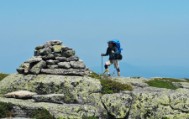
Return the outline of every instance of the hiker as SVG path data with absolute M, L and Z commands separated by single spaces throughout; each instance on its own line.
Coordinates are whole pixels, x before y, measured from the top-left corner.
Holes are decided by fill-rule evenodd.
M 112 40 L 114 41 L 109 41 L 108 43 L 108 47 L 106 53 L 107 54 L 101 54 L 101 56 L 108 56 L 109 54 L 109 62 L 108 60 L 105 64 L 105 72 L 103 73 L 108 73 L 108 75 L 110 75 L 108 67 L 112 64 L 114 64 L 114 69 L 115 67 L 117 71 L 117 75 L 120 76 L 119 59 L 120 61 L 122 58 L 121 51 L 122 49 L 120 47 L 120 42 L 117 40 Z

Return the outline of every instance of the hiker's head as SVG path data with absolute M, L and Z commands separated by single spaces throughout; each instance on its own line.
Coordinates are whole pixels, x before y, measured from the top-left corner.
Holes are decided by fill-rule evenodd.
M 114 45 L 112 41 L 109 41 L 108 43 L 108 47 L 112 48 Z

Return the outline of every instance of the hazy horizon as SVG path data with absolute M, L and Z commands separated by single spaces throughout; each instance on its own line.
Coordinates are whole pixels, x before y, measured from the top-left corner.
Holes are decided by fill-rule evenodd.
M 0 2 L 0 51 L 1 55 L 0 64 L 0 72 L 11 73 L 15 73 L 17 67 L 32 56 L 35 46 L 42 44 L 50 40 L 62 40 L 64 44 L 75 49 L 77 54 L 86 64 L 89 68 L 97 72 L 101 73 L 101 59 L 100 54 L 105 52 L 107 47 L 107 41 L 115 38 L 120 40 L 122 44 L 124 59 L 120 62 L 122 74 L 124 76 L 161 77 L 189 78 L 189 47 L 188 49 L 189 41 L 189 1 L 185 0 L 180 1 L 176 0 L 140 1 L 141 0 L 131 1 L 124 0 L 114 1 L 116 0 L 102 1 L 98 0 L 92 1 L 83 0 L 79 1 L 74 0 L 66 1 L 58 0 L 54 1 L 48 0 L 29 1 L 21 0 L 18 1 L 2 0 Z M 109 58 L 105 57 L 104 62 Z

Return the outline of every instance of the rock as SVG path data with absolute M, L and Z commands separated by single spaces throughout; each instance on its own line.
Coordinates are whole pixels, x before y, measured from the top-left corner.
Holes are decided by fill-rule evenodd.
M 20 73 L 28 73 L 30 69 L 30 63 L 25 63 L 21 64 L 21 66 L 16 70 Z
M 74 50 L 72 48 L 66 47 L 62 47 L 62 52 L 65 52 L 69 50 Z
M 69 69 L 71 66 L 69 62 L 60 62 L 59 64 L 58 62 L 58 67 L 61 68 Z
M 35 50 L 39 50 L 44 48 L 44 46 L 42 44 L 41 46 L 37 46 L 35 49 Z
M 64 94 L 49 94 L 47 95 L 34 95 L 33 98 L 36 102 L 45 102 L 54 103 L 63 104 L 64 102 L 64 98 L 65 98 Z
M 115 94 L 107 94 L 102 96 L 102 102 L 105 106 L 107 110 L 110 114 L 116 118 L 120 118 L 118 119 L 122 118 L 122 119 L 126 118 L 126 117 L 130 110 L 130 108 L 132 104 L 132 98 L 131 94 L 128 94 L 119 93 Z
M 40 55 L 45 56 L 49 56 L 47 55 L 51 54 L 52 51 L 51 48 L 45 48 L 40 50 Z
M 56 61 L 52 60 L 48 60 L 46 61 L 47 65 L 55 65 L 56 63 Z
M 62 52 L 62 56 L 66 57 L 67 58 L 68 58 L 75 55 L 75 51 L 73 50 L 68 50 L 64 52 Z
M 144 78 L 139 78 L 125 77 L 118 77 L 111 79 L 117 82 L 119 82 L 123 84 L 129 84 L 133 86 L 135 88 L 141 88 L 148 87 L 148 84 L 146 83 L 144 83 L 148 80 Z
M 60 45 L 54 45 L 53 48 L 53 52 L 58 53 L 62 52 L 62 46 Z
M 61 75 L 66 75 L 79 76 L 83 76 L 88 74 L 88 72 L 84 69 L 42 69 L 41 72 L 45 74 Z
M 77 69 L 84 69 L 86 67 L 84 63 L 81 61 L 71 61 L 70 64 L 72 68 Z
M 67 58 L 65 57 L 56 57 L 56 60 L 59 60 L 61 62 L 67 62 Z
M 55 59 L 55 56 L 53 54 L 49 54 L 46 56 L 42 56 L 42 59 L 45 60 L 51 60 Z
M 74 104 L 70 105 L 66 104 L 58 104 L 48 103 L 40 102 L 36 103 L 31 100 L 21 100 L 17 99 L 5 98 L 0 97 L 0 102 L 5 103 L 10 103 L 16 106 L 13 107 L 16 108 L 20 108 L 28 115 L 26 116 L 31 116 L 31 111 L 34 110 L 44 109 L 50 112 L 54 118 L 59 119 L 65 118 L 66 119 L 82 119 L 85 115 L 86 119 L 88 117 L 96 117 L 96 118 L 100 117 L 100 114 L 98 113 L 98 109 L 90 105 L 84 105 Z M 13 114 L 14 116 L 14 113 Z
M 48 41 L 47 44 L 54 45 L 62 45 L 62 41 L 58 40 L 51 40 L 53 41 Z
M 177 87 L 178 88 L 182 88 L 189 89 L 189 82 L 173 82 L 173 85 Z
M 67 59 L 68 62 L 73 61 L 79 61 L 79 58 L 76 56 L 72 56 L 68 58 Z
M 41 95 L 52 94 L 64 94 L 65 97 L 64 100 L 65 103 L 75 103 L 75 102 L 83 104 L 88 97 L 89 99 L 89 94 L 96 93 L 100 92 L 101 88 L 102 88 L 99 80 L 88 77 L 75 76 L 71 76 L 43 75 L 40 74 L 36 76 L 30 75 L 24 76 L 26 75 L 18 74 L 15 74 L 8 76 L 3 80 L 0 83 L 0 94 L 5 94 L 9 92 L 17 91 L 18 90 L 27 90 L 32 92 L 36 92 L 36 93 Z
M 54 53 L 55 59 L 57 57 L 61 57 L 63 55 L 60 53 Z
M 46 62 L 42 60 L 43 61 L 41 61 L 35 65 L 31 68 L 30 72 L 34 74 L 39 74 L 42 68 L 46 67 Z
M 38 57 L 33 57 L 26 61 L 25 63 L 31 63 L 29 64 L 33 63 L 37 63 L 43 60 L 42 59 L 39 55 Z
M 6 99 L 7 98 L 11 98 L 24 99 L 31 99 L 32 97 L 33 96 L 37 94 L 32 92 L 26 91 L 20 90 L 22 91 L 17 91 L 5 94 Z
M 47 68 L 53 69 L 57 69 L 58 67 L 58 65 L 47 65 Z

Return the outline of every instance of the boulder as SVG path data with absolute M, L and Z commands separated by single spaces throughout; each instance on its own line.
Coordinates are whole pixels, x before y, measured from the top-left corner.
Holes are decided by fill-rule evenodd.
M 17 91 L 5 94 L 4 96 L 7 98 L 11 98 L 24 99 L 32 99 L 33 96 L 37 94 L 36 93 L 28 91 L 26 91 L 20 90 L 22 91 Z
M 127 118 L 126 117 L 130 110 L 130 108 L 132 104 L 132 99 L 133 101 L 131 94 L 118 93 L 116 94 L 107 94 L 102 96 L 102 102 L 107 110 L 113 117 L 121 119 Z
M 182 88 L 189 89 L 189 82 L 173 82 L 173 85 L 177 87 L 178 88 Z
M 60 68 L 69 69 L 71 66 L 69 62 L 61 62 L 59 63 L 58 64 L 59 69 Z
M 36 102 L 45 102 L 54 103 L 63 104 L 64 102 L 64 98 L 65 98 L 64 94 L 49 94 L 47 95 L 34 95 L 33 98 Z

